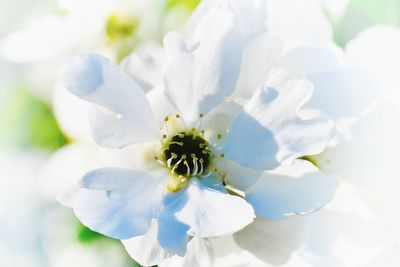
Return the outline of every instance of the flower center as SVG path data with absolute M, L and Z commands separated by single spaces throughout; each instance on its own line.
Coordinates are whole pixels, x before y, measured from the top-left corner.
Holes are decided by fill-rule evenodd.
M 138 26 L 139 22 L 136 18 L 136 17 L 129 15 L 125 14 L 121 14 L 117 13 L 119 14 L 114 14 L 108 17 L 105 27 L 106 33 L 108 38 L 112 40 L 125 38 L 132 37 Z
M 194 133 L 190 132 L 180 132 L 180 133 L 172 137 L 167 143 L 166 149 L 164 151 L 164 155 L 166 159 L 167 165 L 171 170 L 172 173 L 188 177 L 192 176 L 201 175 L 207 168 L 210 162 L 210 156 L 212 153 L 210 148 L 209 143 L 200 136 Z

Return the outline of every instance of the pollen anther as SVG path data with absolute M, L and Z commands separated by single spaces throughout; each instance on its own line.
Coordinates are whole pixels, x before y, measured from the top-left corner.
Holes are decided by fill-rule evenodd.
M 186 132 L 181 132 L 166 140 L 162 150 L 164 154 L 168 168 L 170 168 L 173 175 L 182 175 L 188 177 L 203 175 L 209 164 L 211 159 L 212 150 L 210 148 L 209 143 L 200 136 L 196 130 L 191 129 Z

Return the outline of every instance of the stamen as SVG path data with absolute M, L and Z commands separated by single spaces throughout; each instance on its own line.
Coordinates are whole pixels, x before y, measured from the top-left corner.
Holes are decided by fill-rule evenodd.
M 198 168 L 197 159 L 195 158 L 194 157 L 192 161 L 194 168 L 192 175 L 195 176 L 196 176 L 198 172 Z
M 167 165 L 170 169 L 173 158 L 172 157 L 168 159 L 167 161 Z
M 203 172 L 203 164 L 204 160 L 202 158 L 199 160 L 200 164 L 200 171 L 198 173 L 200 176 Z
M 202 150 L 202 153 L 206 155 L 209 154 L 207 155 L 211 154 L 211 152 L 207 150 Z
M 190 173 L 190 168 L 187 161 L 185 159 L 184 164 L 187 168 L 186 176 L 187 175 L 188 176 L 190 176 L 191 171 Z
M 183 155 L 180 160 L 176 163 L 174 165 L 171 171 L 174 175 L 174 171 L 179 165 L 182 161 L 183 159 L 184 161 Z M 186 156 L 185 154 L 184 156 Z
M 179 179 L 181 183 L 182 181 L 182 183 L 186 181 L 186 177 L 182 176 L 184 175 L 179 175 Z
M 180 146 L 183 146 L 185 144 L 182 142 L 171 142 L 168 144 L 176 144 Z
M 170 168 L 172 174 L 186 176 L 186 178 L 203 174 L 207 168 L 210 162 L 212 153 L 211 147 L 206 140 L 204 140 L 196 130 L 191 129 L 187 131 L 178 133 L 169 139 L 164 144 L 162 149 L 164 154 L 168 168 Z

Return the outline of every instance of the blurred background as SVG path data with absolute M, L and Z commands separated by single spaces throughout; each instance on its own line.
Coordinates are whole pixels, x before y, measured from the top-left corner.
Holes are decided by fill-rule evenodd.
M 62 169 L 72 162 L 83 165 L 96 164 L 85 158 L 79 158 L 75 152 L 86 148 L 75 144 L 88 143 L 85 126 L 72 125 L 65 113 L 80 111 L 80 102 L 68 102 L 70 110 L 65 110 L 65 105 L 58 102 L 60 98 L 56 84 L 58 72 L 64 62 L 78 53 L 88 51 L 100 51 L 118 62 L 133 51 L 160 45 L 165 31 L 182 29 L 186 19 L 198 4 L 199 0 L 132 0 L 128 1 L 60 0 L 0 0 L 0 190 L 0 266 L 8 267 L 115 266 L 138 266 L 126 253 L 120 243 L 90 231 L 78 222 L 71 210 L 60 205 L 55 198 L 58 189 L 71 170 Z M 379 24 L 400 27 L 400 0 L 321 0 L 321 5 L 332 26 L 334 42 L 342 48 L 359 33 L 369 27 Z

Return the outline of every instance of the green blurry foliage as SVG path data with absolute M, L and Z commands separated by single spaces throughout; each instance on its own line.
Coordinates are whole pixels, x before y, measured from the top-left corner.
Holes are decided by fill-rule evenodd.
M 78 239 L 80 243 L 89 245 L 95 242 L 101 242 L 99 241 L 109 242 L 108 246 L 120 246 L 121 250 L 125 250 L 122 245 L 122 243 L 118 240 L 112 239 L 105 236 L 99 233 L 93 231 L 83 225 L 79 222 L 77 222 L 77 239 Z M 131 262 L 130 263 L 129 267 L 142 267 L 142 266 L 129 257 L 131 256 L 129 256 L 126 252 L 127 262 Z
M 0 109 L 0 145 L 21 147 L 22 149 L 37 148 L 47 150 L 54 150 L 65 145 L 68 141 L 61 131 L 50 107 L 47 103 L 34 96 L 25 88 L 20 86 L 11 91 L 3 105 Z
M 167 9 L 171 9 L 179 7 L 183 7 L 187 9 L 189 11 L 194 11 L 194 10 L 200 2 L 202 0 L 167 0 L 167 1 L 166 5 Z
M 78 225 L 77 234 L 77 238 L 81 243 L 86 244 L 93 242 L 102 238 L 107 238 L 99 233 L 93 231 L 83 225 L 79 223 Z
M 120 62 L 121 60 L 132 52 L 137 42 L 136 33 L 140 22 L 136 17 L 129 14 L 123 13 L 116 13 L 109 16 L 104 27 L 108 45 L 115 53 L 115 58 L 116 62 Z
M 369 27 L 379 24 L 385 24 L 400 27 L 400 0 L 350 0 L 347 8 L 343 15 L 333 23 L 334 29 L 334 39 L 337 44 L 343 47 L 360 32 Z

